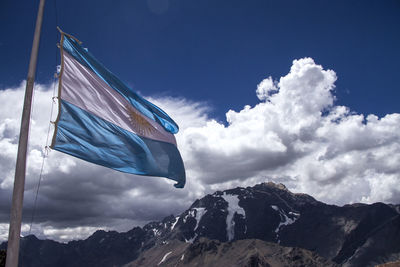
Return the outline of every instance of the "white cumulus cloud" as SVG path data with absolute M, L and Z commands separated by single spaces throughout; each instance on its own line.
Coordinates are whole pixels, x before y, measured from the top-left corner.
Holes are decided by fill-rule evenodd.
M 98 228 L 124 231 L 152 220 L 157 220 L 172 213 L 177 214 L 187 208 L 191 202 L 207 193 L 236 186 L 249 186 L 270 180 L 284 183 L 293 191 L 307 193 L 322 201 L 335 204 L 343 204 L 351 202 L 385 202 L 400 203 L 400 192 L 397 186 L 400 182 L 400 114 L 396 113 L 381 117 L 371 114 L 356 114 L 348 107 L 336 105 L 334 93 L 336 74 L 333 70 L 326 70 L 309 58 L 294 60 L 289 72 L 278 80 L 268 77 L 255 86 L 255 91 L 261 102 L 252 107 L 247 105 L 240 111 L 229 110 L 226 114 L 226 122 L 222 123 L 207 116 L 210 110 L 206 103 L 193 102 L 187 99 L 163 98 L 149 98 L 170 114 L 180 126 L 177 141 L 186 167 L 187 185 L 181 190 L 174 188 L 170 180 L 151 177 L 143 177 L 121 173 L 85 162 L 52 150 L 46 160 L 43 179 L 39 195 L 33 233 L 39 236 L 65 241 L 75 238 L 84 238 Z M 24 85 L 0 91 L 0 239 L 6 236 L 14 172 Z M 51 106 L 52 86 L 37 85 L 32 123 L 25 197 L 24 222 L 29 223 L 45 144 Z
M 259 100 L 264 100 L 268 99 L 269 96 L 277 91 L 277 89 L 276 82 L 274 82 L 271 76 L 262 81 L 257 87 L 256 93 Z

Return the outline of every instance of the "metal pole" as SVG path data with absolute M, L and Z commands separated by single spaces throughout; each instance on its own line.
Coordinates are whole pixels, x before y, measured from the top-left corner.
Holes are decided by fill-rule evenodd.
M 25 97 L 24 101 L 20 132 L 15 174 L 10 221 L 7 252 L 6 263 L 6 267 L 18 267 L 18 262 L 20 237 L 23 202 L 26 166 L 26 160 L 28 140 L 31 108 L 32 97 L 37 61 L 40 36 L 45 0 L 40 0 L 32 48 L 26 85 Z

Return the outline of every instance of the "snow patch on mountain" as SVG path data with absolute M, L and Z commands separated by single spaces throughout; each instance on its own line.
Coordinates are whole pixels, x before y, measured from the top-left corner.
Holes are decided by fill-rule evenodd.
M 193 243 L 196 238 L 197 238 L 197 234 L 195 234 L 194 237 L 191 238 L 187 240 L 185 237 L 185 242 L 188 243 Z
M 173 252 L 171 251 L 167 253 L 166 253 L 161 260 L 157 265 L 158 266 L 166 260 L 168 256 Z
M 196 216 L 195 214 L 196 223 L 196 227 L 194 228 L 194 232 L 198 227 L 199 223 L 202 217 L 207 211 L 205 208 L 201 207 L 197 208 L 192 208 L 196 210 Z
M 271 205 L 271 208 L 278 212 L 281 220 L 279 224 L 275 230 L 275 232 L 277 235 L 278 243 L 280 243 L 279 236 L 279 231 L 284 227 L 288 225 L 292 224 L 300 217 L 300 213 L 290 212 L 287 214 L 286 215 L 285 211 L 274 205 Z
M 186 223 L 186 222 L 189 217 L 193 217 L 196 221 L 196 225 L 194 229 L 194 231 L 197 229 L 200 221 L 203 216 L 207 211 L 204 207 L 199 207 L 197 208 L 193 208 L 189 210 L 187 215 L 183 218 L 183 222 Z M 175 222 L 173 226 L 175 226 L 176 222 Z
M 154 228 L 150 229 L 152 230 L 154 236 L 160 236 L 161 234 L 161 233 L 158 229 Z
M 178 221 L 180 217 L 178 217 L 180 216 L 176 217 L 174 222 L 171 226 L 171 232 L 173 230 Z
M 234 219 L 234 215 L 237 214 L 242 215 L 245 219 L 245 212 L 243 208 L 239 206 L 239 199 L 237 195 L 226 194 L 226 192 L 224 192 L 224 194 L 220 196 L 228 203 L 227 209 L 228 213 L 226 220 L 227 229 L 226 227 L 228 241 L 230 241 L 234 239 L 234 228 L 235 224 Z

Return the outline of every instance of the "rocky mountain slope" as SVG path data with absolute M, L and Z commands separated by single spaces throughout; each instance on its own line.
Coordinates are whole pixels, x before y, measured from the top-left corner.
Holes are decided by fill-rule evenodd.
M 284 247 L 277 244 L 255 239 L 238 240 L 234 242 L 222 242 L 215 240 L 210 240 L 203 237 L 194 243 L 190 243 L 174 240 L 161 246 L 156 246 L 142 253 L 138 259 L 131 263 L 123 267 L 150 266 L 188 266 L 192 267 L 197 266 L 217 267 L 224 266 L 278 266 L 305 267 L 320 266 L 329 267 L 340 266 L 332 262 L 321 257 L 317 254 L 304 249 L 298 248 Z
M 125 233 L 98 231 L 87 239 L 63 244 L 48 240 L 38 240 L 34 235 L 23 238 L 21 244 L 21 262 L 23 266 L 119 266 L 127 264 L 152 251 L 158 255 L 154 260 L 160 262 L 165 255 L 163 246 L 177 244 L 170 256 L 177 255 L 178 250 L 185 254 L 199 243 L 215 242 L 216 250 L 212 253 L 215 260 L 234 259 L 226 252 L 227 248 L 246 254 L 240 255 L 240 259 L 251 259 L 251 249 L 246 253 L 244 247 L 253 244 L 263 247 L 262 251 L 279 251 L 285 256 L 290 249 L 301 248 L 298 252 L 303 262 L 312 259 L 317 263 L 323 258 L 342 266 L 369 266 L 392 261 L 400 260 L 400 221 L 399 206 L 376 203 L 371 205 L 361 204 L 346 205 L 342 207 L 324 204 L 305 194 L 295 194 L 289 191 L 281 184 L 263 183 L 253 187 L 239 188 L 223 191 L 218 191 L 194 202 L 189 209 L 176 217 L 171 215 L 158 222 L 152 222 L 142 228 L 137 227 Z M 279 259 L 260 254 L 259 261 L 267 263 Z M 194 262 L 202 262 L 204 255 L 193 255 Z M 6 245 L 2 243 L 0 249 L 5 249 Z M 167 254 L 165 261 L 169 263 Z M 322 257 L 317 259 L 314 255 Z

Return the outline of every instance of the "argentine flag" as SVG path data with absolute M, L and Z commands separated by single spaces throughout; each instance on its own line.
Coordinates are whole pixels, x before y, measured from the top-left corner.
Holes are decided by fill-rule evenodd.
M 107 167 L 123 172 L 141 175 L 165 177 L 176 181 L 175 187 L 183 188 L 185 184 L 185 172 L 183 162 L 178 150 L 174 134 L 178 132 L 178 126 L 164 111 L 135 93 L 99 62 L 83 47 L 77 39 L 65 33 L 61 33 L 61 41 L 60 46 L 62 58 L 58 92 L 59 113 L 55 122 L 55 129 L 51 148 L 99 165 Z

